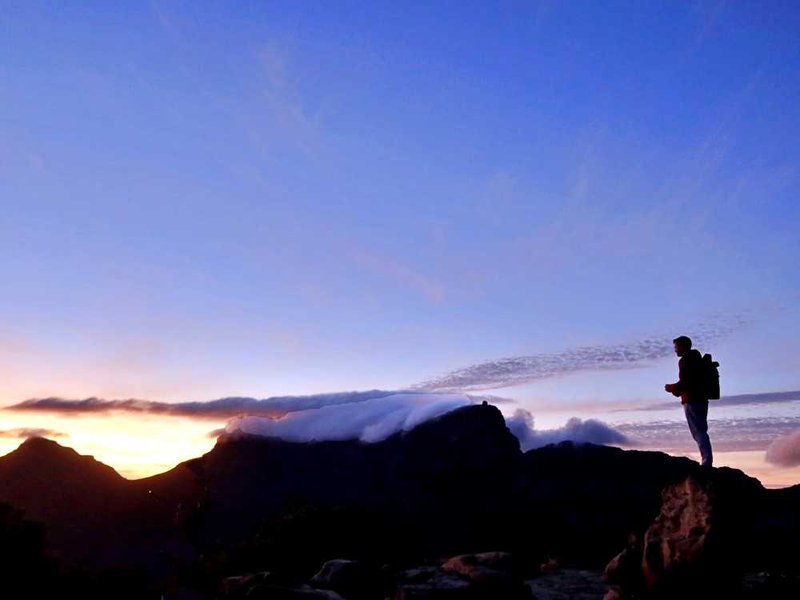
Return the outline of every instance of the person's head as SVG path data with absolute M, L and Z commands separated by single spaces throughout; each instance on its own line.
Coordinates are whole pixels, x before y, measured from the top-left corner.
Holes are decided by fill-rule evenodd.
M 673 340 L 674 348 L 675 352 L 677 356 L 681 357 L 687 354 L 691 350 L 692 346 L 692 342 L 690 338 L 686 336 L 679 336 Z

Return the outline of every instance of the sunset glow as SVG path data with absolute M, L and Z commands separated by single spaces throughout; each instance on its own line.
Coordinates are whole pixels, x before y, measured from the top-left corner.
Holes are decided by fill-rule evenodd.
M 11 413 L 3 415 L 3 429 L 44 429 L 61 435 L 44 435 L 64 446 L 71 447 L 81 454 L 90 455 L 113 468 L 126 478 L 135 479 L 167 471 L 182 461 L 202 455 L 213 447 L 217 436 L 210 437 L 212 431 L 223 426 L 225 422 L 149 416 L 133 416 L 122 414 L 94 417 L 57 417 L 45 415 L 19 415 Z M 4 454 L 16 448 L 21 440 L 0 437 L 0 453 Z
M 209 451 L 229 420 L 225 418 L 194 418 L 128 413 L 121 411 L 111 411 L 96 415 L 80 415 L 68 416 L 26 411 L 5 410 L 2 415 L 4 432 L 37 430 L 37 434 L 52 439 L 85 455 L 90 455 L 113 468 L 128 479 L 138 479 L 167 471 L 181 462 L 197 457 Z M 584 410 L 580 413 L 585 416 L 600 418 L 611 424 L 622 423 L 621 430 L 629 434 L 632 443 L 622 447 L 639 450 L 662 451 L 677 456 L 687 456 L 697 460 L 697 449 L 691 444 L 679 411 L 666 409 L 668 420 L 658 430 L 663 434 L 653 439 L 648 420 L 637 419 L 646 429 L 639 430 L 629 416 L 640 412 L 631 406 L 626 413 L 616 408 L 616 413 L 594 413 Z M 765 461 L 765 448 L 744 451 L 727 449 L 726 439 L 741 443 L 741 438 L 717 438 L 716 442 L 721 449 L 715 452 L 715 465 L 737 468 L 760 480 L 767 488 L 788 487 L 800 480 L 800 467 L 784 467 L 771 464 Z M 565 425 L 568 413 L 544 413 L 544 417 L 535 421 L 537 430 L 553 430 Z M 12 452 L 22 439 L 0 435 L 0 454 Z M 510 416 L 515 410 L 514 405 L 499 404 L 500 409 Z M 721 419 L 732 409 L 721 409 Z M 715 433 L 715 422 L 711 420 L 711 432 Z

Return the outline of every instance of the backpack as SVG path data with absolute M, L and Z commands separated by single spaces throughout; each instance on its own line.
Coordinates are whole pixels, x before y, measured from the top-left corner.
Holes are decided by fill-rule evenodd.
M 705 396 L 709 399 L 720 399 L 719 367 L 719 363 L 713 360 L 711 354 L 706 353 L 702 358 L 703 388 L 705 392 Z

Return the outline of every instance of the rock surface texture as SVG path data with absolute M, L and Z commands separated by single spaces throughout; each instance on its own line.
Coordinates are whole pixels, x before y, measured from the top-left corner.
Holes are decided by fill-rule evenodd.
M 757 503 L 757 490 L 750 481 L 732 477 L 725 470 L 717 471 L 699 471 L 681 482 L 667 487 L 662 491 L 662 505 L 659 513 L 643 535 L 641 543 L 633 536 L 627 548 L 611 560 L 604 571 L 604 580 L 614 586 L 605 598 L 698 598 L 717 597 L 721 594 L 734 595 L 740 590 L 746 556 L 753 550 L 752 525 L 750 517 Z

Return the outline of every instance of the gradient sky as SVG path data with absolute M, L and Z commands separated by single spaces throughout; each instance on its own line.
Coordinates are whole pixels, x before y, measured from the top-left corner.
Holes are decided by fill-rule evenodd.
M 794 2 L 113 2 L 54 3 L 27 1 L 0 3 L 0 406 L 40 397 L 141 398 L 166 402 L 411 387 L 478 365 L 468 373 L 477 389 L 513 399 L 536 414 L 563 410 L 584 416 L 620 405 L 664 401 L 663 384 L 676 378 L 675 357 L 668 354 L 671 337 L 688 333 L 721 360 L 724 394 L 800 390 L 800 200 L 800 7 Z M 667 348 L 602 367 L 607 352 L 657 347 L 661 339 Z M 517 357 L 527 357 L 513 381 L 494 375 Z M 589 363 L 573 368 L 576 348 L 600 348 Z M 566 367 L 542 373 L 539 364 L 552 354 Z M 5 431 L 32 424 L 0 415 Z

